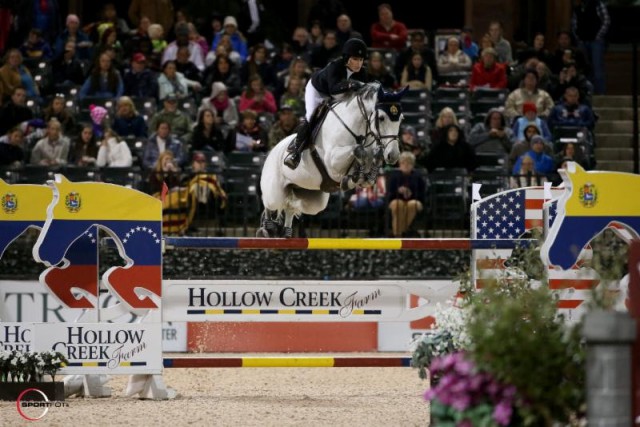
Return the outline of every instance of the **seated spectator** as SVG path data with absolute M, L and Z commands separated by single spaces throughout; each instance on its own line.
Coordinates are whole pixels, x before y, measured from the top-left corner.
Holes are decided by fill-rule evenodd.
M 379 81 L 384 89 L 389 90 L 394 90 L 397 84 L 395 75 L 388 69 L 384 63 L 382 54 L 378 51 L 374 51 L 369 55 L 368 62 L 368 66 L 367 70 L 369 79 L 372 81 Z
M 61 123 L 63 134 L 69 137 L 76 135 L 78 130 L 75 116 L 73 112 L 66 108 L 65 103 L 65 98 L 60 95 L 55 95 L 50 104 L 43 110 L 44 121 L 49 122 L 51 118 L 56 118 Z
M 290 106 L 298 117 L 304 117 L 306 109 L 304 97 L 304 91 L 303 80 L 299 77 L 293 76 L 289 78 L 285 91 L 280 98 L 280 105 L 286 105 Z
M 408 151 L 414 154 L 417 166 L 423 166 L 426 161 L 426 154 L 424 145 L 418 140 L 416 131 L 413 126 L 408 125 L 401 128 L 400 137 L 400 147 L 401 151 Z
M 22 87 L 18 86 L 12 90 L 10 100 L 0 108 L 0 135 L 4 135 L 11 129 L 34 118 L 33 112 L 26 104 L 26 92 Z
M 452 108 L 448 107 L 444 107 L 440 112 L 431 131 L 431 142 L 437 143 L 443 139 L 444 137 L 443 129 L 450 125 L 454 124 L 460 127 L 460 124 L 455 113 Z
M 189 38 L 190 42 L 195 42 L 200 46 L 202 54 L 202 58 L 204 62 L 204 60 L 209 51 L 209 45 L 207 39 L 201 35 L 199 33 L 196 27 L 191 21 L 187 23 L 189 30 Z
M 418 52 L 414 52 L 411 57 L 410 62 L 404 67 L 401 75 L 400 84 L 401 87 L 409 86 L 410 89 L 415 90 L 423 89 L 431 91 L 433 81 L 431 69 L 425 64 L 422 54 Z
M 142 16 L 135 31 L 131 35 L 125 44 L 125 51 L 127 56 L 130 57 L 138 53 L 144 56 L 151 56 L 153 52 L 152 42 L 148 32 L 152 21 L 146 16 Z
M 469 143 L 474 149 L 476 153 L 481 152 L 489 152 L 498 153 L 503 152 L 506 154 L 510 153 L 512 146 L 512 139 L 513 131 L 506 124 L 506 120 L 500 109 L 494 108 L 489 111 L 483 122 L 478 123 L 471 128 Z
M 199 82 L 187 79 L 182 73 L 178 72 L 175 61 L 169 60 L 163 64 L 162 73 L 158 76 L 159 99 L 163 100 L 170 95 L 174 96 L 178 99 L 186 98 L 190 96 L 190 89 L 197 91 L 201 91 L 201 86 Z
M 595 116 L 591 108 L 584 104 L 580 103 L 580 99 L 579 90 L 574 87 L 568 87 L 565 91 L 563 101 L 555 105 L 551 111 L 548 120 L 548 124 L 552 131 L 557 127 L 561 126 L 574 127 L 583 127 L 593 131 L 596 121 Z
M 105 52 L 109 52 L 114 67 L 118 70 L 122 70 L 124 67 L 124 49 L 118 38 L 117 30 L 109 24 L 101 33 L 99 42 L 95 49 L 95 53 L 96 57 L 94 61 L 97 60 L 100 54 Z
M 425 200 L 425 192 L 426 184 L 421 174 L 414 170 L 415 162 L 415 156 L 410 152 L 405 151 L 400 153 L 398 164 L 398 168 L 392 172 L 389 178 L 388 192 L 389 198 L 389 208 L 391 212 L 392 226 L 393 237 L 415 237 L 416 233 L 408 231 L 412 225 L 416 216 L 423 208 L 422 201 Z
M 520 141 L 524 140 L 524 130 L 528 125 L 533 124 L 540 130 L 541 134 L 546 141 L 551 141 L 552 137 L 548 126 L 545 120 L 543 120 L 537 116 L 537 110 L 536 105 L 532 102 L 524 102 L 522 107 L 523 115 L 514 120 L 512 127 L 514 142 Z
M 575 63 L 577 68 L 582 74 L 587 74 L 589 67 L 589 62 L 583 50 L 574 45 L 572 39 L 572 34 L 568 31 L 562 30 L 557 33 L 556 49 L 553 54 L 553 57 L 549 65 L 553 74 L 557 75 L 570 63 Z
M 98 154 L 99 147 L 97 141 L 93 132 L 93 128 L 92 124 L 86 123 L 81 126 L 80 134 L 75 138 L 70 151 L 69 163 L 77 166 L 84 167 L 95 165 Z
M 119 39 L 122 39 L 130 35 L 131 31 L 125 19 L 122 18 L 117 15 L 117 10 L 113 2 L 107 2 L 102 6 L 102 10 L 100 12 L 99 20 L 84 27 L 84 30 L 88 32 L 89 34 L 94 33 L 97 38 L 99 38 L 103 35 L 105 30 L 110 27 L 116 32 Z
M 154 115 L 149 124 L 149 128 L 153 129 L 157 129 L 158 123 L 162 121 L 168 122 L 173 133 L 181 140 L 187 142 L 191 140 L 192 121 L 189 115 L 178 109 L 178 99 L 173 95 L 168 95 L 163 101 L 163 109 Z
M 93 69 L 80 90 L 77 98 L 82 99 L 88 97 L 113 98 L 117 98 L 123 95 L 124 89 L 123 81 L 119 71 L 115 67 L 109 54 L 104 53 L 100 54 L 97 62 Z
M 460 127 L 455 125 L 449 125 L 443 129 L 442 140 L 438 141 L 427 156 L 426 163 L 426 168 L 432 173 L 435 169 L 442 168 L 446 169 L 463 168 L 472 173 L 476 166 L 476 156 L 473 148 L 465 141 L 464 134 Z
M 227 36 L 231 42 L 232 50 L 238 53 L 242 64 L 247 60 L 248 52 L 247 43 L 244 37 L 238 30 L 238 26 L 235 17 L 231 16 L 227 16 L 224 20 L 223 25 L 223 30 L 215 34 L 211 46 L 211 50 L 215 51 L 223 36 Z
M 488 33 L 491 39 L 494 44 L 494 47 L 498 54 L 498 62 L 507 64 L 508 65 L 512 64 L 513 61 L 512 50 L 510 42 L 503 37 L 503 26 L 501 22 L 497 21 L 493 21 L 489 23 Z
M 524 127 L 524 139 L 513 144 L 509 157 L 509 170 L 512 170 L 518 158 L 522 155 L 531 150 L 532 146 L 531 141 L 534 136 L 541 136 L 541 132 L 536 124 L 530 124 Z M 544 152 L 549 155 L 553 155 L 553 149 L 551 145 L 545 143 Z
M 547 145 L 543 137 L 539 135 L 536 135 L 531 138 L 531 149 L 523 155 L 519 157 L 514 166 L 512 172 L 515 175 L 519 174 L 522 162 L 525 155 L 531 157 L 534 162 L 534 170 L 539 174 L 545 175 L 553 173 L 556 170 L 555 163 L 552 157 L 544 152 Z
M 162 193 L 165 183 L 169 190 L 171 190 L 180 186 L 181 180 L 181 169 L 174 156 L 171 150 L 161 152 L 153 166 L 152 171 L 149 176 L 149 183 L 148 192 L 151 194 Z
M 200 108 L 212 108 L 216 113 L 216 117 L 215 119 L 216 125 L 223 128 L 232 129 L 238 124 L 239 119 L 238 110 L 234 99 L 229 97 L 225 84 L 221 82 L 213 82 L 212 87 L 211 96 L 207 98 L 203 98 L 202 103 Z
M 25 158 L 24 145 L 24 132 L 18 127 L 14 127 L 1 137 L 0 138 L 0 166 L 16 168 L 21 167 L 24 163 Z
M 311 53 L 310 67 L 316 69 L 324 68 L 330 61 L 341 56 L 342 52 L 341 46 L 338 43 L 335 30 L 330 29 L 325 32 L 325 34 L 323 38 L 321 44 L 314 47 Z
M 523 115 L 522 107 L 525 102 L 533 102 L 536 106 L 538 115 L 543 119 L 547 118 L 554 104 L 552 99 L 548 92 L 538 88 L 538 73 L 534 68 L 526 70 L 520 87 L 509 94 L 505 102 L 505 108 L 504 112 L 505 116 L 511 122 L 517 117 Z
M 233 150 L 233 144 L 227 144 L 227 141 L 216 123 L 216 111 L 208 107 L 201 107 L 198 114 L 198 119 L 193 131 L 191 142 L 191 151 L 210 151 L 223 152 L 227 153 Z
M 35 60 L 49 60 L 53 59 L 53 51 L 49 43 L 43 39 L 41 30 L 33 27 L 29 32 L 27 39 L 20 48 L 20 50 L 24 58 Z
M 354 30 L 352 26 L 352 22 L 350 17 L 346 14 L 340 14 L 336 19 L 336 34 L 338 43 L 341 48 L 348 40 L 352 38 L 356 38 L 364 40 L 363 35 L 359 32 Z
M 71 14 L 66 17 L 66 27 L 64 31 L 57 36 L 54 48 L 54 54 L 57 59 L 64 54 L 68 42 L 74 43 L 74 47 L 75 59 L 82 61 L 90 61 L 93 57 L 92 48 L 93 44 L 88 35 L 80 29 L 80 21 L 77 15 Z
M 54 85 L 57 87 L 64 87 L 81 86 L 85 80 L 85 71 L 80 60 L 76 58 L 76 50 L 75 43 L 71 41 L 64 46 L 64 51 L 62 55 L 52 62 L 52 70 Z
M 480 49 L 477 43 L 474 42 L 472 37 L 473 31 L 471 27 L 466 27 L 462 29 L 460 35 L 461 45 L 461 49 L 470 59 L 474 64 L 480 56 Z M 497 58 L 497 52 L 496 54 L 496 60 Z
M 472 64 L 471 60 L 460 48 L 460 40 L 456 37 L 450 37 L 447 42 L 447 48 L 439 55 L 437 65 L 439 74 L 447 74 L 463 72 L 467 72 L 471 70 Z
M 555 159 L 556 165 L 559 169 L 564 161 L 573 161 L 579 164 L 586 169 L 591 169 L 587 158 L 581 146 L 573 143 L 563 143 L 560 151 L 556 154 Z
M 554 89 L 554 84 L 555 76 L 552 75 L 547 65 L 543 61 L 538 61 L 536 68 L 539 77 L 538 88 L 547 92 L 551 95 Z
M 190 54 L 187 45 L 178 47 L 175 63 L 177 72 L 182 73 L 186 79 L 198 82 L 202 81 L 202 76 L 201 72 L 189 58 Z
M 96 162 L 96 166 L 101 167 L 132 167 L 132 155 L 128 145 L 125 141 L 120 139 L 116 132 L 111 129 L 106 129 L 104 133 L 104 137 L 99 149 Z
M 298 119 L 292 107 L 287 104 L 282 104 L 278 113 L 278 119 L 268 132 L 268 149 L 270 150 L 282 140 L 295 132 L 298 124 Z
M 277 74 L 277 79 L 278 81 L 276 90 L 274 93 L 274 97 L 279 97 L 284 91 L 284 89 L 288 84 L 289 79 L 296 77 L 301 79 L 303 87 L 305 87 L 310 78 L 312 73 L 306 61 L 302 58 L 294 58 L 287 69 Z
M 46 136 L 42 139 L 38 141 L 32 150 L 30 159 L 30 163 L 34 165 L 52 166 L 53 167 L 66 165 L 69 156 L 70 144 L 69 139 L 62 135 L 60 122 L 54 118 L 49 121 L 47 125 Z
M 235 97 L 240 95 L 242 91 L 242 85 L 239 71 L 234 63 L 227 56 L 220 56 L 205 70 L 204 77 L 204 87 L 210 87 L 215 82 L 223 82 L 227 88 L 228 93 L 230 97 Z
M 472 91 L 479 87 L 501 89 L 507 88 L 507 77 L 505 65 L 497 62 L 497 52 L 492 48 L 486 48 L 488 49 L 483 49 L 481 59 L 473 65 L 469 86 Z
M 591 105 L 591 96 L 593 89 L 591 82 L 588 81 L 584 74 L 580 74 L 574 62 L 570 62 L 561 71 L 551 94 L 555 102 L 561 102 L 565 94 L 567 88 L 572 87 L 576 88 L 579 93 L 580 102 L 589 106 Z
M 268 148 L 268 135 L 260 126 L 257 121 L 258 114 L 253 110 L 248 109 L 241 112 L 241 121 L 236 128 L 236 138 L 235 151 L 253 152 L 265 152 Z
M 131 67 L 124 73 L 124 93 L 129 96 L 136 98 L 152 98 L 157 99 L 159 94 L 158 81 L 158 75 L 147 67 L 147 59 L 143 53 L 135 53 L 132 58 L 131 63 Z
M 355 211 L 368 211 L 382 209 L 386 201 L 386 181 L 385 176 L 382 172 L 378 176 L 373 186 L 367 187 L 357 187 L 349 199 L 349 207 Z M 399 200 L 395 205 L 402 204 Z M 397 206 L 396 209 L 400 209 Z
M 274 67 L 270 62 L 266 46 L 262 44 L 251 47 L 251 56 L 241 65 L 240 73 L 241 81 L 246 84 L 249 80 L 250 76 L 257 74 L 261 77 L 263 82 L 266 87 L 273 91 L 278 87 L 278 78 Z
M 299 26 L 294 29 L 292 36 L 290 45 L 293 53 L 293 57 L 296 58 L 296 57 L 304 59 L 309 64 L 311 52 L 313 47 L 310 41 L 308 30 L 303 26 Z
M 314 48 L 321 46 L 324 40 L 324 31 L 320 20 L 313 20 L 310 25 L 309 34 L 310 41 Z
M 151 45 L 152 51 L 149 58 L 151 67 L 155 70 L 159 70 L 163 62 L 162 60 L 164 52 L 168 45 L 167 41 L 165 39 L 165 31 L 162 25 L 157 23 L 153 23 L 149 25 L 148 34 L 151 41 Z
M 240 112 L 250 109 L 257 113 L 267 112 L 265 113 L 275 114 L 277 110 L 273 94 L 265 88 L 261 78 L 259 75 L 254 75 L 250 77 L 247 89 L 242 93 L 238 107 Z
M 520 159 L 520 168 L 510 178 L 510 188 L 514 189 L 518 188 L 534 186 L 542 186 L 547 180 L 545 175 L 541 174 L 536 171 L 534 159 L 527 153 L 522 155 Z
M 219 42 L 215 50 L 210 50 L 205 59 L 205 65 L 210 66 L 217 58 L 222 56 L 226 57 L 230 60 L 233 65 L 239 69 L 242 67 L 243 63 L 239 53 L 233 50 L 233 48 L 230 37 L 226 34 L 221 37 Z
M 529 47 L 519 52 L 517 56 L 518 60 L 518 63 L 525 63 L 528 59 L 532 58 L 536 58 L 540 61 L 546 64 L 550 64 L 552 59 L 551 53 L 549 51 L 545 46 L 546 40 L 544 33 L 540 32 L 536 32 L 534 36 L 532 45 Z
M 20 86 L 24 88 L 27 97 L 37 99 L 40 103 L 40 93 L 33 77 L 28 69 L 23 63 L 22 55 L 18 49 L 9 49 L 5 57 L 5 64 L 0 69 L 0 102 L 3 103 L 11 96 L 15 88 Z
M 427 46 L 427 38 L 422 29 L 411 33 L 409 37 L 411 45 L 399 53 L 395 61 L 395 68 L 393 71 L 396 77 L 401 76 L 403 68 L 410 62 L 413 53 L 418 52 L 423 56 L 425 64 L 429 67 L 432 73 L 432 80 L 437 84 L 439 78 L 435 52 L 431 48 Z
M 112 125 L 112 129 L 115 133 L 124 137 L 133 136 L 146 138 L 148 133 L 147 125 L 143 117 L 137 111 L 133 101 L 129 96 L 121 96 L 117 103 L 116 114 Z
M 180 46 L 187 46 L 190 54 L 189 59 L 200 71 L 204 71 L 205 67 L 204 62 L 204 56 L 198 43 L 194 42 L 189 39 L 189 29 L 187 23 L 176 23 L 175 30 L 176 40 L 167 45 L 162 56 L 162 65 L 168 61 L 175 61 L 177 56 L 177 51 Z
M 405 24 L 394 19 L 391 6 L 387 3 L 383 3 L 378 6 L 378 22 L 373 23 L 370 28 L 372 48 L 390 49 L 400 53 L 406 47 L 408 36 L 408 31 Z
M 181 141 L 175 138 L 171 133 L 171 126 L 169 122 L 164 120 L 157 120 L 154 134 L 150 138 L 144 146 L 142 162 L 144 169 L 151 170 L 155 166 L 160 154 L 166 151 L 171 151 L 178 166 L 181 166 L 184 162 L 183 146 Z

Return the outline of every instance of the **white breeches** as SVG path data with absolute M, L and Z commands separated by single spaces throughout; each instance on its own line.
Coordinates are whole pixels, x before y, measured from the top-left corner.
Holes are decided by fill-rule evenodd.
M 311 82 L 310 78 L 306 85 L 305 90 L 305 106 L 306 110 L 305 115 L 307 121 L 310 121 L 313 114 L 317 106 L 321 104 L 327 97 L 318 92 Z

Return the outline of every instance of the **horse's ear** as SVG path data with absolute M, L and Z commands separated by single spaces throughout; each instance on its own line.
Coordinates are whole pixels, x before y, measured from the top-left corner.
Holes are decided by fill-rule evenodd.
M 386 93 L 385 92 L 381 84 L 378 86 L 378 90 L 377 97 L 379 99 L 384 99 Z
M 397 92 L 398 97 L 401 98 L 409 89 L 409 85 L 408 85 L 404 87 L 404 88 Z

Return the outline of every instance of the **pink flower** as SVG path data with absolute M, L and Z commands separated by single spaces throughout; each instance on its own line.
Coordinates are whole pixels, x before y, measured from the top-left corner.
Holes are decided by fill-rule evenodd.
M 493 412 L 493 418 L 498 424 L 502 426 L 506 426 L 510 423 L 513 410 L 511 401 L 505 401 L 503 400 L 496 405 Z

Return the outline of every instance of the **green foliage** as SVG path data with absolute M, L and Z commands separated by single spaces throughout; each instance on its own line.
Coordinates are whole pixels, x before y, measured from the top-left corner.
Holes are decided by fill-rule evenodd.
M 520 415 L 524 418 L 524 425 L 548 425 L 552 420 L 567 422 L 584 401 L 585 377 L 585 359 L 578 328 L 567 330 L 562 317 L 557 315 L 556 301 L 544 285 L 534 290 L 525 281 L 492 285 L 476 295 L 472 302 L 468 326 L 471 344 L 469 354 L 480 369 L 491 373 L 498 381 L 513 385 L 518 389 L 519 400 L 516 404 Z
M 420 339 L 412 355 L 411 366 L 419 369 L 419 377 L 423 380 L 427 378 L 427 370 L 434 358 L 455 351 L 451 335 L 448 331 L 436 330 L 426 332 Z

